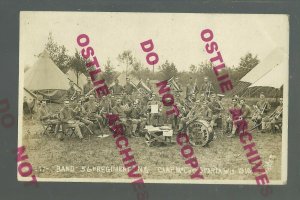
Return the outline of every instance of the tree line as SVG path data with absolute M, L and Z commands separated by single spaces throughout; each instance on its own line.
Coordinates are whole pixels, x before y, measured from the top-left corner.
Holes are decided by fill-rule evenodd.
M 218 91 L 218 86 L 213 84 L 217 82 L 216 77 L 212 69 L 212 64 L 209 62 L 203 62 L 199 64 L 192 64 L 187 71 L 178 71 L 176 66 L 173 62 L 166 60 L 160 65 L 155 67 L 156 71 L 151 68 L 144 66 L 140 61 L 135 58 L 130 50 L 125 50 L 116 57 L 126 70 L 127 75 L 130 75 L 138 79 L 138 80 L 148 78 L 151 80 L 167 80 L 174 76 L 178 78 L 179 83 L 183 85 L 186 84 L 191 77 L 195 80 L 198 85 L 202 85 L 203 81 L 203 77 L 207 76 Z M 87 75 L 85 67 L 86 61 L 76 49 L 74 55 L 69 56 L 66 47 L 55 42 L 51 33 L 49 33 L 48 41 L 45 46 L 46 49 L 49 53 L 50 57 L 59 68 L 65 73 L 71 69 L 74 71 L 78 79 L 81 73 Z M 251 70 L 260 62 L 257 56 L 249 52 L 244 56 L 241 57 L 238 66 L 226 66 L 227 69 L 234 86 L 237 85 L 240 79 Z M 115 69 L 109 57 L 104 66 L 103 76 L 108 84 L 112 84 L 119 74 Z

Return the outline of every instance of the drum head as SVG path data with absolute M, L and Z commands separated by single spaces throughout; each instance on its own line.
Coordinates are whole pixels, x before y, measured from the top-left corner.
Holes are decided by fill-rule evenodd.
M 198 120 L 188 125 L 187 132 L 189 134 L 190 142 L 193 146 L 204 146 L 208 144 L 213 138 L 213 133 L 212 129 L 209 125 L 209 123 L 203 120 Z

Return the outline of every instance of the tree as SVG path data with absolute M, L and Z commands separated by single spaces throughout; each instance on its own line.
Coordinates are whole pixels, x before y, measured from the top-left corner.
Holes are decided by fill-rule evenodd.
M 120 53 L 118 56 L 118 60 L 122 63 L 126 65 L 126 76 L 127 78 L 128 71 L 127 71 L 129 66 L 133 64 L 134 63 L 134 59 L 131 51 L 129 50 L 124 51 L 121 55 Z
M 50 32 L 48 37 L 48 41 L 45 46 L 45 48 L 49 53 L 50 57 L 53 61 L 64 73 L 68 71 L 68 67 L 70 60 L 71 59 L 69 55 L 67 55 L 67 50 L 65 46 L 63 45 L 58 45 L 54 40 L 52 36 L 52 33 Z
M 252 53 L 247 53 L 245 56 L 240 58 L 240 62 L 238 68 L 235 70 L 237 74 L 236 78 L 239 80 L 256 66 L 260 61 L 258 59 L 257 55 L 253 56 Z
M 159 67 L 160 71 L 162 74 L 164 80 L 167 80 L 171 78 L 172 77 L 177 75 L 178 71 L 175 65 L 173 64 L 175 63 L 169 63 L 167 59 L 164 64 L 163 64 Z
M 76 75 L 77 84 L 78 86 L 78 80 L 81 73 L 85 74 L 86 72 L 86 62 L 85 60 L 78 51 L 76 48 L 76 51 L 73 57 L 70 58 L 69 67 L 70 69 L 74 71 Z

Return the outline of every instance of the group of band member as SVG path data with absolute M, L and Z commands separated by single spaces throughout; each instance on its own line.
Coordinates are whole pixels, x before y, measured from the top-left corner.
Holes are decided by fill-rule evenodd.
M 106 137 L 108 132 L 107 125 L 106 114 L 114 114 L 118 115 L 125 128 L 128 137 L 136 137 L 140 136 L 146 125 L 161 126 L 159 125 L 170 124 L 175 132 L 186 129 L 189 123 L 197 119 L 207 120 L 212 128 L 220 126 L 220 119 L 224 119 L 225 114 L 226 128 L 234 134 L 236 129 L 230 113 L 229 110 L 236 108 L 242 111 L 241 118 L 252 120 L 259 131 L 263 132 L 269 127 L 273 133 L 280 128 L 282 121 L 282 98 L 280 98 L 280 105 L 276 108 L 274 112 L 268 115 L 271 108 L 270 104 L 263 94 L 260 94 L 260 98 L 252 109 L 247 104 L 244 98 L 240 98 L 236 95 L 232 100 L 232 105 L 226 110 L 223 105 L 222 100 L 224 96 L 216 94 L 213 86 L 206 76 L 203 85 L 199 88 L 194 80 L 191 77 L 186 87 L 185 95 L 180 91 L 174 91 L 175 100 L 177 106 L 180 111 L 180 115 L 167 116 L 165 113 L 166 109 L 155 92 L 148 94 L 140 92 L 131 82 L 127 77 L 125 86 L 120 86 L 117 78 L 110 90 L 110 94 L 97 99 L 90 78 L 83 88 L 82 93 L 79 95 L 74 86 L 74 83 L 70 82 L 70 88 L 67 93 L 63 106 L 58 113 L 51 112 L 46 101 L 42 101 L 38 111 L 39 120 L 44 124 L 51 124 L 51 129 L 57 136 L 60 140 L 64 139 L 64 132 L 69 129 L 73 129 L 78 137 L 82 140 L 85 134 L 94 134 L 100 137 Z M 152 90 L 153 88 L 148 78 L 146 82 L 147 87 Z M 157 111 L 153 113 L 153 106 L 157 106 Z

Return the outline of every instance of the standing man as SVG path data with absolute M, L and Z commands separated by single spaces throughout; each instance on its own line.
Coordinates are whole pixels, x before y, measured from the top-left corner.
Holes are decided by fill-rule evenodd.
M 205 95 L 205 98 L 209 98 L 210 96 L 215 90 L 212 84 L 208 79 L 208 77 L 204 77 L 204 83 L 201 87 L 201 93 Z
M 190 76 L 189 81 L 186 87 L 186 99 L 190 99 L 189 98 L 193 93 L 194 95 L 194 89 L 193 78 L 191 77 Z
M 146 84 L 149 89 L 152 90 L 152 86 L 150 82 L 150 79 L 148 77 L 146 80 Z
M 75 93 L 77 93 L 74 87 L 74 84 L 71 80 L 69 83 L 70 87 L 67 91 L 67 97 L 68 99 L 73 101 L 76 97 L 77 94 Z
M 126 78 L 126 83 L 124 87 L 124 90 L 125 94 L 130 95 L 132 94 L 134 89 L 135 89 L 131 82 L 129 77 Z
M 119 80 L 117 79 L 116 78 L 115 83 L 110 89 L 111 92 L 112 90 L 112 94 L 117 95 L 121 95 L 123 91 L 123 87 L 120 85 L 119 84 Z
M 94 88 L 92 82 L 91 83 L 91 78 L 89 77 L 87 78 L 87 82 L 88 83 L 84 84 L 83 89 L 83 95 L 85 96 L 86 95 Z M 94 93 L 92 92 L 90 93 L 95 94 L 95 91 Z

